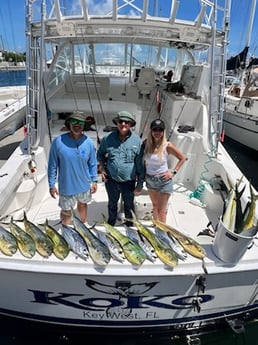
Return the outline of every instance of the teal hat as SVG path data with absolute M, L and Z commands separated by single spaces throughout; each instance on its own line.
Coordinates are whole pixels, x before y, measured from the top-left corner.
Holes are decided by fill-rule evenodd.
M 119 112 L 118 112 L 116 117 L 112 120 L 115 125 L 116 125 L 119 120 L 130 121 L 132 127 L 135 126 L 136 122 L 135 120 L 135 116 L 134 115 L 127 111 L 121 111 Z

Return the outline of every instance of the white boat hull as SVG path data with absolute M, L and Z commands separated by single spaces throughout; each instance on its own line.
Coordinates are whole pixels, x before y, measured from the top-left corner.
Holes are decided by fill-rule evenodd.
M 162 274 L 157 275 L 155 269 L 153 276 L 144 276 L 132 272 L 127 275 L 98 273 L 93 274 L 81 273 L 76 274 L 56 272 L 46 268 L 49 272 L 31 272 L 8 270 L 1 270 L 1 313 L 7 316 L 45 323 L 55 324 L 59 326 L 105 329 L 120 329 L 137 330 L 168 329 L 178 331 L 186 331 L 203 326 L 208 327 L 213 327 L 217 324 L 241 317 L 248 318 L 249 313 L 258 313 L 258 300 L 254 301 L 257 288 L 256 283 L 256 271 L 242 272 L 236 272 L 226 279 L 227 274 L 210 274 L 205 282 L 204 292 L 198 286 L 199 275 L 191 274 L 180 275 L 167 273 L 164 269 Z M 199 299 L 199 307 L 194 307 L 195 301 Z M 246 276 L 243 284 L 243 274 Z
M 0 134 L 0 140 L 14 133 L 18 129 L 22 127 L 25 123 L 26 103 L 25 86 L 18 87 L 4 87 L 0 88 L 0 129 L 1 127 Z
M 258 95 L 256 70 L 255 69 L 248 72 L 249 76 L 248 80 L 245 85 L 241 86 L 232 85 L 230 89 L 227 89 L 224 100 L 224 108 L 223 125 L 226 136 L 243 145 L 258 152 Z
M 248 116 L 247 115 L 234 112 L 229 112 L 225 111 L 223 123 L 226 136 L 251 149 L 258 151 L 258 117 Z
M 32 65 L 28 68 L 27 136 L 0 170 L 0 222 L 8 231 L 12 219 L 24 228 L 23 219 L 25 211 L 28 220 L 40 227 L 47 220 L 60 233 L 60 208 L 57 199 L 52 198 L 49 192 L 47 169 L 51 140 L 68 130 L 63 125 L 69 113 L 78 110 L 94 118 L 93 128 L 85 128 L 85 134 L 93 140 L 96 150 L 103 137 L 114 129 L 113 119 L 118 110 L 127 110 L 135 114 L 136 124 L 132 130 L 145 140 L 152 120 L 160 118 L 165 122 L 167 137 L 188 159 L 173 178 L 174 190 L 168 202 L 166 223 L 181 232 L 188 247 L 187 259 L 170 262 L 167 256 L 164 264 L 159 258 L 172 250 L 153 246 L 154 260 L 146 260 L 137 268 L 124 258 L 122 262 L 111 258 L 106 267 L 97 266 L 91 258 L 84 260 L 71 250 L 65 260 L 60 260 L 52 253 L 47 259 L 37 253 L 30 259 L 24 257 L 18 249 L 11 257 L 0 253 L 0 315 L 35 323 L 74 329 L 118 331 L 147 332 L 170 330 L 177 332 L 199 332 L 205 328 L 215 328 L 221 324 L 233 324 L 255 318 L 258 308 L 258 295 L 257 238 L 249 237 L 244 243 L 244 248 L 234 247 L 242 254 L 223 257 L 215 254 L 216 229 L 223 212 L 225 199 L 230 193 L 233 185 L 241 179 L 240 189 L 246 187 L 240 199 L 244 206 L 250 199 L 249 183 L 218 140 L 222 114 L 221 105 L 224 93 L 222 80 L 223 64 L 221 51 L 226 41 L 227 23 L 215 31 L 209 20 L 204 26 L 203 20 L 216 18 L 217 11 L 224 19 L 228 9 L 228 1 L 217 9 L 217 1 L 202 1 L 199 16 L 187 21 L 174 20 L 179 4 L 171 1 L 171 18 L 151 17 L 145 1 L 140 16 L 135 16 L 135 1 L 123 1 L 123 5 L 131 6 L 132 14 L 125 18 L 115 1 L 110 14 L 95 15 L 83 7 L 76 15 L 65 11 L 65 20 L 61 20 L 63 8 L 58 0 L 42 8 L 44 23 L 33 21 L 32 8 L 38 13 L 37 4 L 28 0 L 29 61 Z M 87 222 L 101 227 L 103 215 L 107 218 L 108 200 L 105 185 L 99 174 L 97 190 L 88 206 Z M 152 221 L 152 205 L 145 184 L 142 193 L 135 197 L 135 216 L 157 236 Z M 45 67 L 45 56 L 40 50 L 43 44 L 47 50 L 52 41 L 54 55 L 50 66 Z M 236 241 L 233 234 L 226 235 L 216 246 L 227 251 L 226 243 L 230 242 L 230 251 Z M 163 80 L 164 69 L 171 70 L 173 64 L 175 84 Z M 116 226 L 119 231 L 124 232 L 123 217 L 118 217 Z M 171 155 L 168 168 L 175 169 L 178 159 Z M 254 220 L 258 220 L 258 212 L 252 207 Z M 123 205 L 119 203 L 119 214 L 123 212 Z M 209 229 L 213 236 L 206 236 Z M 205 54 L 207 61 L 202 61 Z M 201 58 L 195 61 L 194 56 Z

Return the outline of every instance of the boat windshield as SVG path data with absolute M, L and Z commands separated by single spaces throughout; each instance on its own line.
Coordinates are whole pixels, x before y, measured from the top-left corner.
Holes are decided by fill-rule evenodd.
M 107 43 L 85 44 L 74 44 L 68 43 L 60 48 L 53 61 L 50 69 L 48 85 L 50 90 L 65 82 L 66 79 L 72 74 L 86 74 L 105 75 L 115 77 L 127 77 L 132 81 L 137 77 L 137 73 L 141 68 L 148 67 L 154 68 L 156 73 L 161 75 L 172 69 L 180 77 L 183 65 L 196 61 L 193 56 L 188 50 L 162 47 L 138 44 Z

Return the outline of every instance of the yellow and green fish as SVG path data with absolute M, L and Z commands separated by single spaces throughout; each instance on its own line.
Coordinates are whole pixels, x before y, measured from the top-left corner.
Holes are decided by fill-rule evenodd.
M 159 229 L 170 233 L 181 245 L 185 250 L 188 253 L 193 256 L 197 258 L 202 259 L 206 256 L 206 253 L 202 246 L 196 241 L 190 237 L 185 235 L 172 227 L 162 222 L 153 219 L 152 221 L 155 226 Z
M 144 226 L 141 222 L 136 219 L 135 214 L 132 220 L 135 225 L 140 233 L 148 240 L 154 249 L 156 254 L 163 263 L 171 267 L 173 267 L 177 266 L 178 262 L 178 258 L 176 254 L 172 248 L 168 246 L 165 242 L 161 240 L 157 237 L 155 235 L 151 230 Z
M 13 221 L 13 217 L 11 217 L 10 228 L 11 233 L 16 237 L 17 243 L 20 251 L 23 256 L 27 258 L 31 258 L 35 255 L 36 251 L 36 247 L 34 241 L 31 236 L 27 233 L 21 228 Z
M 83 238 L 86 243 L 88 248 L 89 254 L 94 263 L 100 266 L 106 266 L 109 262 L 111 258 L 111 255 L 109 250 L 107 246 L 102 242 L 98 239 L 98 237 L 93 234 L 80 219 L 73 214 L 73 222 L 75 229 Z
M 49 237 L 52 241 L 54 245 L 53 250 L 54 255 L 61 260 L 64 260 L 68 255 L 70 251 L 69 245 L 68 244 L 66 240 L 60 235 L 56 229 L 49 225 L 47 218 L 46 221 L 44 225 L 45 231 L 45 232 Z
M 26 232 L 32 237 L 35 243 L 37 252 L 42 256 L 45 258 L 47 258 L 53 253 L 54 245 L 52 240 L 37 226 L 28 220 L 25 211 L 24 213 L 24 218 L 23 220 Z
M 8 256 L 12 256 L 13 255 L 17 252 L 18 246 L 17 241 L 14 235 L 0 225 L 0 251 L 4 254 Z
M 234 187 L 229 179 L 228 180 L 229 186 L 230 184 L 230 189 L 228 197 L 226 201 L 225 202 L 225 209 L 223 213 L 222 220 L 223 225 L 229 230 L 233 232 L 239 232 L 241 227 L 241 224 L 243 217 L 241 205 L 241 197 L 245 189 L 245 185 L 240 192 L 238 189 L 239 187 L 242 182 L 243 176 L 242 176 L 235 185 L 235 187 Z
M 249 184 L 250 192 L 250 199 L 251 197 L 250 203 L 249 203 L 245 212 L 242 229 L 242 233 L 244 236 L 244 232 L 249 230 L 254 227 L 258 225 L 256 224 L 255 223 L 255 218 L 256 202 L 258 199 L 258 194 L 256 195 L 254 194 L 253 189 L 251 183 Z
M 145 252 L 144 251 L 137 243 L 132 240 L 127 236 L 123 234 L 117 229 L 105 221 L 102 223 L 113 238 L 118 241 L 123 251 L 125 257 L 130 263 L 134 265 L 139 266 L 144 262 L 147 257 Z

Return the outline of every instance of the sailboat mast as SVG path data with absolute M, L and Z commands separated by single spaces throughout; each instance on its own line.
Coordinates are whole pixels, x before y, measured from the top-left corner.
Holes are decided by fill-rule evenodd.
M 248 24 L 248 28 L 246 40 L 246 47 L 248 47 L 249 49 L 251 37 L 253 25 L 255 13 L 256 5 L 257 0 L 256 2 L 256 0 L 252 0 L 250 11 L 250 19 Z

